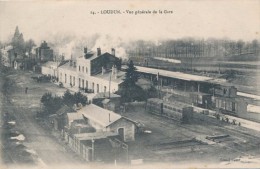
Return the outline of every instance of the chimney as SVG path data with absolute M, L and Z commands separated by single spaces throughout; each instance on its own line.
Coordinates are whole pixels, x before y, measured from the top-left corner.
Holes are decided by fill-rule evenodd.
M 118 71 L 116 67 L 115 68 L 114 72 L 115 71 L 114 75 L 115 73 L 115 79 L 117 79 Z
M 102 76 L 105 72 L 105 70 L 103 66 L 102 69 Z
M 87 47 L 84 47 L 84 54 L 88 54 L 86 53 L 88 52 Z
M 111 55 L 115 56 L 115 49 L 113 48 L 111 48 Z
M 73 66 L 73 63 L 72 56 L 71 54 L 70 65 L 71 66 Z
M 97 56 L 100 56 L 101 54 L 101 48 L 97 48 Z
M 61 57 L 62 61 L 66 60 L 65 59 L 65 57 L 63 53 Z

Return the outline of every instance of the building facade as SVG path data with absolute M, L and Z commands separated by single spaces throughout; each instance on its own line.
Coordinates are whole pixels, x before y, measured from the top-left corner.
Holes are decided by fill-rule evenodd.
M 97 49 L 97 52 L 87 51 L 87 48 L 84 48 L 84 56 L 79 57 L 75 60 L 71 60 L 64 64 L 58 67 L 58 76 L 59 82 L 63 83 L 64 87 L 73 87 L 82 91 L 93 93 L 108 92 L 113 93 L 117 91 L 119 86 L 123 81 L 124 75 L 125 73 L 118 70 L 116 64 L 119 59 L 112 54 L 116 50 L 112 49 L 111 54 L 106 52 L 102 54 L 100 48 Z
M 53 61 L 53 51 L 48 45 L 46 41 L 43 41 L 40 46 L 41 47 L 39 47 L 35 49 L 36 51 L 35 50 L 36 54 L 36 60 L 39 62 Z

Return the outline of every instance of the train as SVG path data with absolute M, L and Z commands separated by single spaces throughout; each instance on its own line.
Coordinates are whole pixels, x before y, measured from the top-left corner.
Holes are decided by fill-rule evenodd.
M 193 108 L 192 106 L 185 103 L 180 102 L 176 101 L 172 102 L 167 102 L 157 98 L 151 98 L 147 100 L 146 107 L 146 112 L 158 115 L 159 116 L 165 117 L 184 123 L 188 123 L 192 121 L 193 117 Z

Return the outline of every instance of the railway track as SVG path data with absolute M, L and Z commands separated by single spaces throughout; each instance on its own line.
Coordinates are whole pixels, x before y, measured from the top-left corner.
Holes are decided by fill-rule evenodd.
M 240 130 L 227 127 L 217 123 L 212 122 L 210 123 L 214 125 L 214 130 L 218 130 L 216 131 L 221 132 L 224 134 L 227 134 L 239 140 L 243 140 L 247 139 L 248 141 L 245 143 L 252 148 L 259 147 L 260 143 L 260 139 L 258 136 L 250 134 Z M 163 119 L 163 122 L 160 123 L 165 126 L 170 127 L 167 123 L 178 122 L 173 124 L 179 127 L 186 129 L 190 131 L 194 134 L 194 133 L 198 133 L 198 135 L 205 135 L 210 134 L 205 131 L 198 131 L 194 128 L 192 126 L 184 125 L 181 124 L 177 121 L 173 119 L 169 119 L 165 117 L 161 117 L 153 114 L 154 117 L 161 120 Z M 223 143 L 215 143 L 218 145 L 222 147 L 225 147 L 239 153 L 243 155 L 252 155 L 246 152 L 248 151 L 242 151 L 233 147 L 228 146 Z M 187 137 L 191 137 L 188 133 L 186 134 L 180 133 L 183 135 Z M 236 127 L 241 128 L 241 127 L 236 126 Z

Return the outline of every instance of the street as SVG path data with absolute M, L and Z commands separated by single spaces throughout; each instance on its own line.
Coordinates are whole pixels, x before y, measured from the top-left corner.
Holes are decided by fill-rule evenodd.
M 40 99 L 43 94 L 47 92 L 54 92 L 54 89 L 56 94 L 63 93 L 66 89 L 59 88 L 50 83 L 46 84 L 37 83 L 30 78 L 31 73 L 26 72 L 15 72 L 5 78 L 5 75 L 1 75 L 0 85 L 1 89 L 0 98 L 0 104 L 1 108 L 0 110 L 2 114 L 7 112 L 14 117 L 15 125 L 14 130 L 20 133 L 25 137 L 24 141 L 20 140 L 19 142 L 25 146 L 27 151 L 32 153 L 34 156 L 34 164 L 46 166 L 44 165 L 73 164 L 78 164 L 82 162 L 81 160 L 72 153 L 70 153 L 66 150 L 66 146 L 60 141 L 52 135 L 52 132 L 48 128 L 40 126 L 35 117 L 36 113 L 40 108 Z M 24 165 L 23 156 L 17 156 L 13 153 L 4 148 L 10 145 L 1 145 L 3 163 L 10 164 L 18 164 L 21 162 Z M 25 88 L 28 87 L 28 94 L 25 94 Z M 1 128 L 1 132 L 5 129 Z M 1 119 L 1 126 L 3 124 Z

